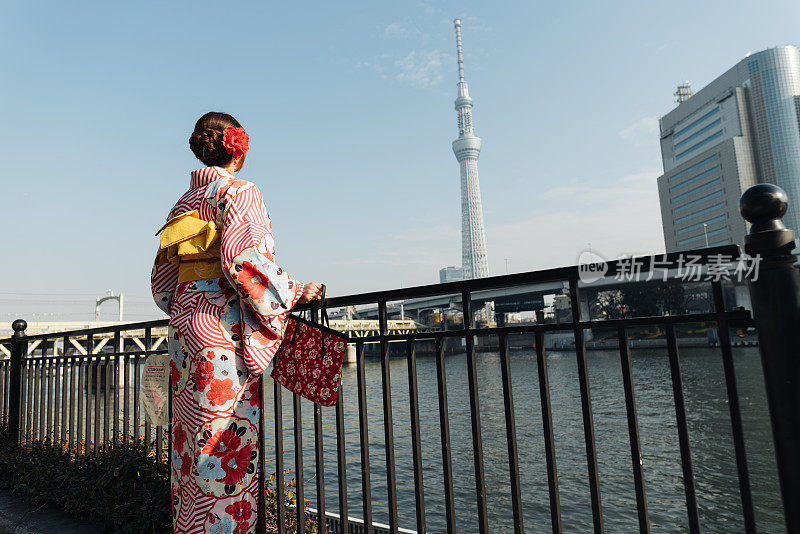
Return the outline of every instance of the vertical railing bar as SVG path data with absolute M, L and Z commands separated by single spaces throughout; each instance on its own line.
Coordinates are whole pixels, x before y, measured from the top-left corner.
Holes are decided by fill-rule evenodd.
M 29 397 L 28 407 L 26 407 L 28 411 L 28 418 L 26 428 L 28 436 L 28 443 L 31 444 L 36 440 L 37 416 L 37 408 L 36 408 L 38 396 L 37 375 L 38 363 L 36 359 L 26 354 L 25 356 L 30 366 L 30 374 Z
M 120 389 L 119 387 L 120 361 L 124 361 L 124 356 L 120 356 L 121 348 L 121 332 L 117 330 L 114 334 L 114 346 L 113 348 L 115 355 L 113 359 L 112 370 L 113 376 L 112 385 L 114 389 L 113 404 L 113 438 L 115 446 L 119 443 L 120 423 L 119 401 Z
M 40 379 L 41 373 L 40 362 L 34 357 L 34 353 L 32 351 L 30 362 L 32 363 L 33 373 L 33 392 L 31 400 L 32 415 L 31 420 L 31 441 L 34 442 L 38 440 L 38 427 L 40 412 L 40 396 L 39 392 L 40 388 Z
M 9 382 L 6 378 L 9 359 L 8 362 L 5 360 L 0 360 L 0 422 L 7 423 L 7 410 L 6 405 L 7 391 Z
M 517 445 L 516 427 L 509 353 L 508 339 L 506 333 L 500 333 L 498 337 L 498 346 L 500 351 L 506 430 L 508 453 L 510 482 L 515 534 L 523 534 L 524 532 L 519 465 L 519 459 Z
M 345 438 L 346 430 L 344 422 L 343 393 L 343 386 L 341 382 L 338 391 L 338 398 L 335 409 L 336 413 L 337 443 L 337 472 L 339 496 L 339 514 L 342 519 L 339 534 L 350 534 L 349 524 L 348 503 L 346 464 L 347 461 L 346 454 Z
M 58 404 L 60 401 L 60 384 L 59 359 L 57 355 L 58 346 L 58 338 L 52 339 L 52 356 L 49 361 L 49 374 L 51 382 L 49 387 L 48 416 L 48 434 L 51 445 L 56 444 L 56 430 L 58 426 Z
M 69 343 L 69 339 L 66 335 L 62 340 L 62 377 L 63 383 L 61 405 L 61 432 L 59 436 L 60 444 L 63 445 L 67 443 L 68 435 L 68 414 L 70 414 L 69 407 L 69 400 L 71 397 L 71 378 L 72 374 L 70 361 L 67 355 L 67 351 Z
M 5 412 L 8 418 L 10 418 L 11 410 L 11 400 L 10 398 L 12 386 L 11 383 L 13 379 L 12 374 L 12 369 L 13 365 L 9 358 L 9 360 L 6 366 L 6 378 L 5 401 Z M 17 386 L 13 386 L 16 393 L 21 393 L 21 391 L 17 392 Z M 19 377 L 18 384 L 21 383 L 21 377 Z M 8 345 L 10 351 L 13 345 Z M 17 421 L 18 424 L 18 418 Z
M 397 498 L 393 425 L 391 397 L 391 389 L 388 342 L 384 337 L 388 332 L 388 325 L 386 305 L 386 301 L 382 300 L 378 302 L 378 315 L 381 340 L 380 345 L 382 390 L 382 396 L 384 420 L 385 453 L 390 531 L 393 534 L 398 534 L 399 522 L 397 510 Z
M 365 372 L 365 346 L 363 342 L 357 341 L 356 346 L 357 380 L 360 448 L 361 462 L 362 494 L 362 507 L 364 518 L 364 534 L 373 534 L 372 515 L 371 484 L 369 445 L 368 415 Z
M 45 422 L 45 435 L 44 437 L 52 446 L 53 442 L 53 399 L 56 383 L 53 377 L 54 374 L 53 369 L 55 366 L 55 358 L 51 360 L 44 360 L 47 364 L 47 419 Z M 42 358 L 47 358 L 47 347 L 49 343 L 45 340 L 43 343 L 44 347 L 42 350 Z M 53 356 L 55 357 L 56 347 L 56 341 L 53 339 Z
M 57 347 L 58 339 L 53 339 L 53 360 L 55 383 L 54 400 L 52 444 L 61 445 L 61 431 L 62 395 L 63 386 L 62 382 L 63 378 L 63 358 L 57 358 Z
M 53 357 L 47 359 L 47 374 L 48 380 L 47 403 L 47 414 L 45 436 L 49 444 L 53 446 L 54 440 L 54 430 L 55 392 L 56 382 L 54 378 L 55 374 L 56 364 L 57 339 L 53 339 L 51 342 L 53 350 Z
M 38 420 L 37 438 L 42 443 L 45 439 L 45 430 L 47 414 L 46 413 L 46 398 L 47 388 L 46 365 L 46 359 L 42 356 L 39 360 L 39 397 L 37 402 Z M 46 344 L 43 339 L 42 347 Z
M 94 432 L 93 417 L 96 417 L 96 409 L 93 409 L 92 396 L 94 390 L 96 398 L 95 369 L 95 359 L 91 352 L 89 352 L 87 369 L 86 416 L 86 451 L 89 452 L 93 451 L 95 446 L 95 437 Z
M 4 413 L 6 417 L 6 422 L 9 423 L 10 415 L 10 407 L 11 403 L 10 398 L 12 375 L 12 365 L 10 359 L 5 364 L 4 372 L 5 382 L 3 401 L 4 405 Z M 8 345 L 9 351 L 10 351 L 13 345 Z M 15 388 L 15 392 L 19 393 Z M 18 424 L 18 419 L 16 419 L 16 420 Z
M 28 406 L 30 395 L 30 360 L 26 358 L 26 354 L 23 353 L 21 359 L 21 371 L 22 383 L 19 415 L 20 419 L 20 438 L 19 442 L 27 447 L 28 441 L 28 423 L 30 419 L 30 411 Z
M 650 528 L 645 486 L 638 426 L 638 419 L 635 399 L 631 361 L 628 346 L 627 332 L 625 326 L 619 326 L 617 331 L 625 399 L 632 466 L 636 496 L 639 530 L 641 534 L 649 534 Z
M 85 403 L 84 396 L 85 374 L 85 356 L 81 355 L 78 359 L 77 394 L 77 415 L 75 423 L 76 433 L 75 443 L 76 447 L 76 453 L 81 454 L 85 448 L 84 433 L 85 428 L 84 421 Z
M 131 364 L 131 358 L 126 355 L 122 355 L 122 360 L 124 376 L 123 397 L 123 427 L 122 438 L 123 444 L 127 444 L 132 433 L 130 427 L 130 414 Z
M 322 410 L 320 404 L 314 403 L 313 408 L 314 421 L 315 451 L 316 487 L 316 504 L 318 512 L 317 521 L 317 529 L 318 533 L 323 534 L 327 532 L 325 500 L 324 461 L 323 427 L 322 422 Z
M 140 410 L 140 415 L 144 420 L 144 438 L 145 452 L 149 455 L 153 444 L 151 423 L 146 413 L 142 414 Z M 151 342 L 152 338 L 151 328 L 145 328 L 145 353 L 143 356 L 143 362 L 145 366 L 147 358 L 150 355 L 146 353 L 151 349 L 149 343 Z M 139 391 L 141 384 L 141 379 L 140 374 L 142 373 L 139 365 L 136 370 L 136 375 L 140 381 L 136 391 Z
M 10 359 L 4 363 L 3 370 L 3 398 L 2 396 L 3 413 L 6 423 L 9 424 L 10 412 L 10 400 L 11 378 L 11 362 Z M 10 351 L 12 345 L 8 345 Z
M 41 408 L 42 412 L 40 422 L 40 439 L 44 442 L 48 441 L 49 427 L 50 411 L 49 401 L 52 391 L 50 381 L 50 361 L 46 358 L 47 354 L 48 339 L 42 340 L 42 354 L 41 358 L 42 368 L 42 399 Z
M 274 380 L 274 394 L 273 399 L 275 418 L 275 433 L 276 479 L 277 523 L 278 534 L 285 534 L 286 530 L 285 487 L 284 489 L 283 435 L 282 402 L 280 384 Z
M 442 453 L 442 463 L 446 516 L 447 534 L 455 534 L 456 530 L 453 478 L 451 454 L 451 445 L 449 421 L 449 411 L 447 395 L 446 372 L 444 357 L 444 349 L 442 337 L 435 336 L 435 352 L 437 375 L 437 386 L 439 410 Z
M 293 407 L 293 417 L 295 469 L 295 478 L 296 482 L 295 491 L 295 508 L 297 531 L 301 533 L 305 532 L 305 508 L 303 450 L 302 411 L 301 398 L 297 393 L 292 393 Z
M 475 354 L 474 337 L 472 333 L 473 321 L 471 301 L 471 293 L 465 289 L 462 293 L 462 305 L 464 330 L 466 349 L 471 422 L 473 449 L 473 457 L 478 515 L 479 530 L 481 534 L 488 534 L 489 531 L 485 476 L 483 457 L 482 436 L 480 414 L 480 407 L 477 378 L 477 367 Z
M 10 393 L 12 388 L 11 384 L 12 378 L 11 360 L 9 359 L 6 363 L 4 369 L 4 379 L 3 402 L 4 407 L 3 412 L 6 417 L 6 423 L 10 423 L 9 419 L 10 419 L 11 408 Z M 9 351 L 10 351 L 13 345 L 8 345 Z M 19 393 L 15 388 L 15 392 Z
M 47 411 L 47 401 L 49 394 L 49 380 L 47 374 L 48 366 L 48 362 L 46 358 L 47 342 L 46 339 L 41 342 L 40 376 L 39 425 L 39 440 L 43 442 L 46 441 L 47 425 L 48 414 Z
M 48 401 L 50 394 L 49 366 L 49 362 L 46 358 L 46 353 L 48 344 L 47 340 L 42 340 L 42 351 L 41 362 L 42 372 L 41 395 L 41 406 L 40 429 L 40 439 L 43 443 L 47 440 L 49 415 L 48 410 Z
M 92 385 L 94 378 L 94 367 L 93 356 L 91 355 L 91 351 L 87 351 L 88 355 L 86 358 L 86 383 L 85 418 L 83 422 L 85 426 L 85 447 L 84 452 L 87 453 L 91 452 L 93 443 L 92 406 Z
M 595 437 L 589 380 L 583 328 L 579 324 L 581 320 L 578 293 L 578 286 L 576 278 L 569 281 L 572 319 L 575 326 L 574 330 L 575 346 L 578 370 L 587 463 L 594 529 L 595 534 L 602 534 L 604 530 Z
M 76 447 L 76 434 L 75 420 L 77 393 L 77 385 L 79 373 L 78 371 L 79 355 L 73 352 L 73 357 L 70 361 L 69 382 L 69 393 L 68 426 L 67 436 L 68 444 L 68 451 L 73 452 L 74 447 Z
M 535 333 L 535 345 L 539 383 L 542 419 L 548 480 L 551 525 L 553 534 L 562 534 L 562 525 L 556 461 L 552 414 L 549 389 L 549 382 L 546 355 L 544 345 L 544 333 L 538 329 Z
M 4 379 L 3 402 L 3 412 L 6 417 L 6 422 L 9 423 L 10 415 L 10 396 L 12 376 L 11 369 L 12 365 L 10 359 L 5 363 L 4 370 Z M 10 351 L 13 345 L 8 345 L 9 351 Z
M 424 489 L 423 466 L 421 443 L 420 421 L 415 343 L 413 339 L 407 339 L 406 345 L 409 387 L 409 402 L 412 437 L 412 444 L 414 479 L 417 532 L 421 534 L 426 533 L 426 522 Z
M 95 400 L 94 419 L 93 444 L 93 449 L 95 452 L 99 451 L 102 443 L 101 436 L 101 380 L 102 358 L 100 354 L 97 354 L 94 359 L 94 376 L 95 374 L 94 383 Z
M 29 383 L 29 393 L 28 406 L 24 407 L 28 411 L 27 424 L 28 432 L 26 438 L 26 443 L 32 445 L 35 440 L 35 411 L 37 395 L 36 376 L 37 368 L 37 364 L 36 360 L 30 357 L 26 353 L 25 357 L 30 366 Z
M 727 320 L 721 317 L 718 321 L 718 336 L 720 341 L 730 416 L 740 493 L 745 529 L 746 534 L 754 534 L 756 530 L 754 510 L 749 475 L 737 384 L 730 337 L 730 327 Z M 712 290 L 715 312 L 721 316 L 725 311 L 721 282 L 716 280 L 712 284 Z
M 138 444 L 140 437 L 140 395 L 139 391 L 140 381 L 140 354 L 136 354 L 133 360 L 133 385 L 132 383 L 133 391 L 133 439 L 135 444 Z M 145 449 L 148 450 L 148 445 L 146 442 L 146 435 L 145 437 Z
M 112 436 L 111 407 L 110 397 L 111 393 L 112 371 L 112 358 L 116 358 L 111 356 L 107 356 L 103 358 L 103 365 L 105 385 L 104 392 L 104 409 L 103 432 L 102 442 L 103 448 L 107 448 L 111 441 Z
M 680 367 L 675 329 L 673 324 L 666 324 L 667 343 L 676 415 L 678 430 L 687 512 L 691 534 L 700 534 L 699 518 L 695 490 L 695 484 L 691 459 L 689 439 L 684 400 Z
M 88 454 L 92 449 L 93 445 L 92 426 L 92 408 L 91 399 L 94 364 L 93 360 L 94 344 L 94 339 L 92 334 L 87 335 L 87 345 L 86 350 L 87 354 L 86 361 L 86 388 L 85 411 L 85 437 L 84 454 Z

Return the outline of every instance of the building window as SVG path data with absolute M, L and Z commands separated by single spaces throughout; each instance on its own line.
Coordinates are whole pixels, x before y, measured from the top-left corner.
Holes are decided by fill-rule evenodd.
M 696 182 L 708 176 L 719 169 L 719 165 L 714 167 L 695 176 L 680 184 L 673 186 L 669 191 L 673 192 L 686 186 Z
M 722 196 L 722 191 L 716 191 L 702 198 L 693 201 L 679 207 L 673 209 L 673 213 L 676 214 L 684 210 L 702 203 L 712 199 L 717 198 Z
M 721 178 L 717 178 L 705 184 L 690 190 L 677 196 L 672 199 L 673 203 L 693 195 L 699 192 L 707 189 L 713 186 L 721 183 Z
M 702 209 L 698 211 L 682 217 L 675 219 L 674 222 L 676 225 L 698 216 L 707 214 L 722 208 L 724 207 L 724 203 L 719 203 L 714 205 L 707 208 Z
M 709 226 L 715 223 L 721 222 L 727 219 L 726 213 L 721 215 L 713 218 L 703 222 L 694 224 L 690 226 L 681 229 L 676 232 L 676 235 L 680 235 L 690 231 L 702 228 L 704 224 Z
M 703 121 L 719 112 L 719 107 L 717 107 L 712 110 L 690 124 L 684 128 L 680 130 L 673 135 L 673 139 L 685 133 Z
M 680 246 L 696 241 L 703 240 L 707 237 L 712 237 L 727 232 L 728 230 L 727 226 L 716 230 L 712 231 L 698 235 L 693 237 L 678 241 L 677 245 Z
M 704 165 L 713 161 L 717 160 L 719 156 L 715 154 L 710 157 L 703 160 L 698 163 L 693 165 L 678 173 L 669 178 L 668 181 L 671 182 L 683 176 Z
M 721 119 L 717 119 L 688 137 L 678 143 L 674 144 L 674 148 L 677 149 L 685 145 L 692 140 L 696 138 L 717 126 L 721 124 Z
M 723 131 L 719 130 L 710 136 L 701 141 L 690 148 L 676 155 L 675 160 L 680 159 L 685 156 L 701 147 L 718 138 L 723 135 Z

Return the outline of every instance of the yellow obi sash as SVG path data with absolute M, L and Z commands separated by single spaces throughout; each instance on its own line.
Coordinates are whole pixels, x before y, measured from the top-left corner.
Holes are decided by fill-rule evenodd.
M 160 245 L 156 260 L 156 264 L 171 263 L 179 266 L 178 283 L 213 278 L 220 278 L 224 276 L 221 264 L 219 232 L 216 225 L 213 221 L 203 221 L 195 209 L 181 214 L 169 220 L 155 235 L 160 235 Z

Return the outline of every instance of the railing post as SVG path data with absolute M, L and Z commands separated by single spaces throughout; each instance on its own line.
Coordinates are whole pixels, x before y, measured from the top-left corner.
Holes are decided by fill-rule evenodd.
M 788 206 L 788 197 L 782 189 L 772 184 L 759 184 L 747 190 L 740 199 L 740 213 L 753 226 L 745 239 L 745 251 L 760 263 L 757 278 L 749 280 L 755 321 L 758 333 L 770 415 L 787 532 L 800 533 L 800 436 L 800 336 L 800 271 L 795 267 L 794 244 L 794 232 L 786 228 L 782 220 Z
M 16 449 L 19 445 L 21 436 L 20 424 L 21 416 L 22 368 L 22 359 L 26 356 L 27 350 L 27 341 L 25 335 L 25 331 L 27 327 L 27 322 L 22 319 L 17 319 L 12 324 L 12 328 L 14 332 L 12 338 L 12 347 L 10 357 L 9 422 L 9 431 L 12 449 Z

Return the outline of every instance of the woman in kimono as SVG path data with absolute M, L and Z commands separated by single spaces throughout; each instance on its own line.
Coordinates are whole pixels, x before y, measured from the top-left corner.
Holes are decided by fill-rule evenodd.
M 174 533 L 245 534 L 255 533 L 259 494 L 259 421 L 261 416 L 260 391 L 261 375 L 269 370 L 283 336 L 286 314 L 296 304 L 319 298 L 322 287 L 317 283 L 300 284 L 274 263 L 274 244 L 270 221 L 258 188 L 252 183 L 233 177 L 243 166 L 250 139 L 233 116 L 211 112 L 198 119 L 189 141 L 190 149 L 206 167 L 191 173 L 189 188 L 169 213 L 151 276 L 152 294 L 158 306 L 170 316 L 169 346 L 172 393 L 171 495 Z

